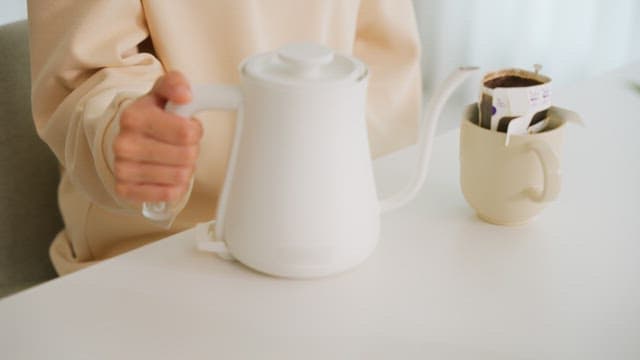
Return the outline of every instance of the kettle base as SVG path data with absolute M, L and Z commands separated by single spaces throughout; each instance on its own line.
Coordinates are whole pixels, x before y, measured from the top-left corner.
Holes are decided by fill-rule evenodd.
M 234 258 L 244 265 L 256 271 L 270 276 L 293 279 L 311 279 L 325 277 L 342 273 L 354 268 L 363 263 L 375 250 L 377 243 L 377 239 L 368 246 L 355 249 L 349 249 L 326 246 L 322 247 L 316 246 L 314 248 L 294 246 L 281 247 L 277 250 L 282 255 L 265 262 L 264 252 L 259 258 L 253 258 L 231 250 Z M 286 259 L 296 259 L 296 261 L 286 261 Z M 260 254 L 260 251 L 255 251 L 254 254 Z M 299 259 L 308 260 L 304 262 Z

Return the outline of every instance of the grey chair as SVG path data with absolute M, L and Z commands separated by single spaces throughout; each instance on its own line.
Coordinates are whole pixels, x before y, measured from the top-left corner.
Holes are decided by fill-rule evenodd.
M 59 178 L 59 172 L 57 160 L 49 149 L 37 135 L 32 119 L 30 105 L 30 81 L 28 35 L 28 27 L 26 21 L 0 26 L 0 298 L 56 276 L 48 256 L 48 248 L 55 235 L 63 226 L 57 203 L 57 189 Z

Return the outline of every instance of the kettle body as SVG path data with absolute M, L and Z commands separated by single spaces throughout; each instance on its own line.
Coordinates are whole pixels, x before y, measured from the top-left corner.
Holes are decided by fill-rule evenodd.
M 243 74 L 241 86 L 243 101 L 242 129 L 229 174 L 228 192 L 225 196 L 224 224 L 220 235 L 232 256 L 252 268 L 266 273 L 288 277 L 316 277 L 343 271 L 363 261 L 375 248 L 378 239 L 380 212 L 371 164 L 365 117 L 365 109 L 367 78 L 364 74 L 357 80 L 336 85 L 315 82 L 294 84 L 277 83 Z

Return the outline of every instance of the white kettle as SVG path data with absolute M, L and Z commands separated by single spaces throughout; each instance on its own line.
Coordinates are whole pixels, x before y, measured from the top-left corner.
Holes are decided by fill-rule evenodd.
M 219 200 L 214 240 L 199 246 L 232 257 L 258 271 L 277 276 L 296 278 L 313 278 L 341 272 L 360 264 L 374 251 L 378 240 L 381 213 L 404 205 L 414 197 L 425 178 L 437 121 L 445 102 L 453 91 L 475 68 L 460 68 L 449 77 L 428 105 L 419 138 L 421 153 L 417 172 L 407 187 L 394 196 L 380 201 L 377 197 L 368 141 L 365 107 L 368 70 L 365 64 L 354 57 L 336 53 L 320 45 L 305 43 L 286 46 L 278 51 L 252 56 L 240 65 L 241 87 L 218 85 L 193 87 L 193 102 L 182 106 L 168 105 L 169 110 L 186 117 L 205 109 L 237 109 L 237 123 L 227 173 Z M 148 203 L 143 205 L 143 214 L 150 219 L 166 224 L 172 217 L 170 206 L 164 203 Z

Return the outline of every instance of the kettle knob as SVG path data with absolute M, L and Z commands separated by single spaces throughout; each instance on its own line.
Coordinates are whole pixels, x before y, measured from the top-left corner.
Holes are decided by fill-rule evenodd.
M 312 75 L 315 70 L 324 65 L 330 64 L 334 59 L 334 52 L 330 49 L 323 46 L 311 43 L 299 43 L 286 46 L 277 51 L 278 58 L 284 63 L 291 68 L 292 71 L 298 74 L 305 76 Z

